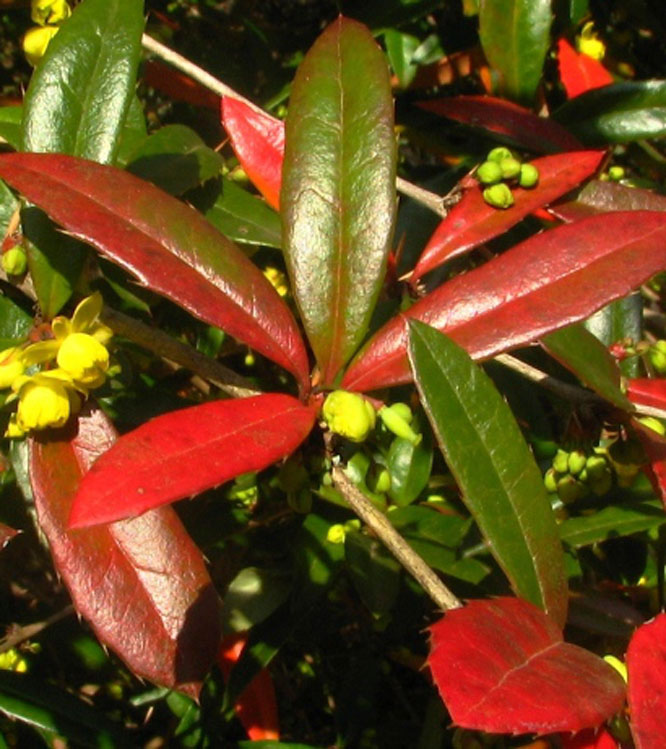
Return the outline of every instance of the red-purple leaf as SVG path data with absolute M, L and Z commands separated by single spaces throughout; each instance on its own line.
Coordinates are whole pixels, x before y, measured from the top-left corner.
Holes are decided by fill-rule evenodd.
M 420 102 L 418 106 L 441 116 L 488 130 L 501 136 L 509 138 L 519 146 L 537 153 L 549 153 L 561 151 L 574 151 L 582 148 L 581 143 L 560 124 L 552 120 L 540 117 L 518 105 L 502 99 L 486 96 L 460 96 L 456 97 Z
M 666 379 L 654 378 L 635 378 L 627 381 L 627 395 L 630 401 L 634 404 L 666 409 Z
M 561 734 L 560 739 L 562 749 L 621 749 L 621 745 L 604 726 L 598 730 L 588 729 L 573 736 L 565 733 Z
M 4 524 L 0 522 L 0 550 L 4 549 L 7 545 L 19 532 L 19 531 Z
M 428 243 L 415 268 L 411 278 L 412 283 L 448 259 L 462 254 L 504 232 L 535 210 L 550 203 L 575 187 L 595 172 L 604 154 L 598 151 L 581 151 L 544 157 L 533 161 L 534 166 L 539 169 L 539 183 L 535 189 L 516 188 L 513 192 L 515 203 L 509 210 L 499 210 L 486 203 L 482 194 L 482 188 L 476 185 L 467 190 L 463 198 L 440 224 Z
M 528 602 L 515 598 L 499 598 L 494 600 L 474 601 L 463 607 L 449 612 L 431 628 L 432 637 L 431 650 L 428 662 L 435 682 L 454 722 L 462 727 L 496 733 L 542 733 L 572 731 L 597 726 L 620 709 L 624 701 L 624 682 L 615 670 L 595 655 L 579 647 L 564 642 L 559 628 L 543 611 Z
M 626 661 L 628 672 L 628 701 L 631 714 L 631 727 L 636 749 L 654 749 L 664 746 L 664 715 L 666 715 L 666 614 L 662 613 L 636 630 L 629 644 L 626 656 Z
M 196 81 L 157 59 L 143 61 L 142 70 L 142 76 L 147 85 L 156 89 L 176 101 L 182 101 L 197 107 L 201 107 L 215 111 L 218 111 L 220 104 L 220 97 Z
M 574 224 L 560 226 L 531 238 L 479 268 L 451 280 L 415 304 L 402 316 L 394 318 L 375 334 L 352 362 L 342 382 L 344 388 L 364 391 L 409 381 L 410 376 L 406 353 L 407 339 L 405 316 L 422 321 L 449 335 L 475 359 L 485 359 L 535 340 L 548 333 L 585 318 L 609 302 L 624 296 L 652 275 L 666 267 L 666 216 L 663 212 L 618 212 L 590 217 Z
M 281 184 L 282 163 L 284 152 L 285 131 L 283 122 L 267 114 L 254 109 L 243 101 L 229 97 L 222 97 L 222 123 L 229 136 L 234 151 L 248 177 L 272 207 L 278 210 Z
M 68 587 L 77 610 L 88 620 L 100 640 L 114 650 L 137 675 L 171 688 L 176 688 L 196 697 L 203 679 L 215 656 L 219 640 L 218 601 L 201 554 L 171 508 L 160 508 L 139 518 L 96 528 L 73 531 L 67 530 L 67 520 L 73 499 L 81 478 L 98 455 L 114 443 L 117 434 L 100 409 L 78 418 L 78 431 L 74 428 L 46 433 L 30 441 L 30 476 L 40 525 L 48 539 L 56 568 Z
M 607 69 L 597 60 L 585 54 L 577 52 L 566 39 L 560 38 L 557 45 L 560 78 L 568 97 L 572 98 L 594 88 L 598 88 L 613 83 L 614 79 Z
M 82 481 L 71 511 L 69 527 L 76 528 L 119 520 L 206 490 L 246 472 L 260 470 L 291 453 L 306 438 L 315 420 L 315 408 L 303 405 L 291 396 L 279 394 L 264 394 L 247 398 L 212 402 L 169 413 L 154 419 L 122 437 L 96 461 Z
M 642 446 L 647 458 L 647 464 L 643 465 L 643 470 L 652 484 L 655 494 L 659 497 L 666 509 L 666 438 L 643 424 L 637 419 L 632 419 L 632 426 Z M 657 407 L 664 408 L 663 404 Z M 634 401 L 630 394 L 630 400 Z
M 58 154 L 0 154 L 0 175 L 73 235 L 95 246 L 102 254 L 126 269 L 151 289 L 166 296 L 209 324 L 216 325 L 292 372 L 303 389 L 307 388 L 309 367 L 304 346 L 295 321 L 288 308 L 257 267 L 239 250 L 196 211 L 150 184 L 116 168 Z
M 548 210 L 551 214 L 564 221 L 571 222 L 600 212 L 639 210 L 666 211 L 666 197 L 649 190 L 632 187 L 617 183 L 598 180 L 591 180 L 582 190 L 574 201 L 570 201 L 553 206 Z

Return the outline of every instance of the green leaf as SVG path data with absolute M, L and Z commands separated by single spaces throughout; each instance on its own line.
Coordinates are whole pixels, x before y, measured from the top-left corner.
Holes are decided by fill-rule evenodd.
M 127 170 L 139 177 L 151 182 L 172 195 L 180 195 L 219 174 L 224 162 L 220 155 L 208 147 L 195 131 L 184 125 L 174 124 L 164 126 L 149 136 L 133 154 Z
M 281 199 L 285 255 L 295 297 L 325 385 L 331 383 L 365 336 L 382 283 L 394 224 L 396 206 L 395 191 L 396 150 L 390 82 L 386 60 L 368 30 L 356 22 L 340 17 L 321 35 L 300 66 L 294 82 L 286 126 L 286 143 Z
M 6 671 L 0 671 L 0 712 L 52 734 L 70 739 L 80 746 L 93 747 L 97 749 L 131 745 L 132 741 L 120 726 L 110 721 L 102 714 L 77 698 L 33 676 Z
M 188 198 L 222 234 L 234 241 L 251 245 L 260 245 L 280 249 L 282 244 L 280 217 L 266 202 L 249 193 L 230 180 L 223 178 L 189 195 Z
M 481 0 L 479 9 L 480 39 L 485 54 L 491 66 L 500 72 L 502 89 L 509 98 L 528 105 L 532 103 L 541 78 L 544 61 L 550 41 L 550 27 L 552 19 L 550 0 Z
M 660 499 L 635 503 L 627 503 L 607 506 L 592 515 L 568 518 L 559 527 L 561 540 L 575 547 L 583 547 L 609 539 L 625 536 L 654 528 L 666 522 L 663 505 Z
M 472 362 L 467 353 L 441 333 L 419 322 L 410 321 L 410 362 L 421 399 L 445 458 L 462 492 L 463 500 L 489 544 L 490 550 L 506 574 L 518 595 L 542 607 L 561 625 L 566 619 L 567 593 L 562 550 L 557 528 L 540 472 L 509 408 L 484 372 Z
M 427 484 L 432 466 L 433 454 L 433 448 L 429 435 L 425 434 L 421 442 L 416 446 L 411 442 L 403 438 L 395 438 L 391 444 L 387 457 L 387 467 L 391 476 L 391 486 L 388 493 L 394 504 L 402 507 L 409 504 L 415 500 Z
M 648 81 L 630 81 L 603 87 L 586 92 L 566 103 L 554 113 L 553 117 L 566 126 L 583 142 L 588 145 L 604 145 L 610 143 L 625 143 L 640 139 L 666 136 L 666 80 L 650 80 Z
M 143 106 L 140 99 L 136 95 L 131 99 L 119 140 L 119 144 L 116 159 L 116 165 L 125 167 L 134 154 L 148 137 L 146 119 L 143 110 Z
M 23 110 L 23 106 L 0 107 L 0 139 L 5 141 L 16 150 L 20 149 L 21 139 L 21 123 Z
M 0 351 L 17 344 L 25 339 L 33 324 L 33 319 L 9 298 L 4 295 L 0 297 Z
M 345 553 L 347 566 L 353 583 L 361 599 L 372 614 L 381 615 L 389 612 L 395 603 L 399 591 L 401 566 L 376 538 L 371 538 L 360 532 L 348 532 L 345 537 Z
M 574 324 L 548 335 L 542 339 L 543 346 L 561 363 L 575 374 L 582 382 L 611 403 L 624 410 L 630 411 L 634 408 L 620 388 L 621 373 L 615 360 L 610 354 L 604 344 L 581 324 Z
M 389 28 L 384 34 L 384 42 L 389 62 L 402 88 L 407 88 L 414 78 L 418 69 L 418 65 L 413 63 L 414 54 L 419 47 L 420 43 L 419 39 L 413 35 L 401 32 L 393 28 Z
M 290 588 L 288 576 L 278 570 L 247 567 L 241 570 L 231 582 L 225 594 L 222 611 L 222 623 L 224 633 L 246 631 L 264 620 L 280 605 L 285 601 L 289 594 Z
M 49 45 L 46 55 L 35 70 L 25 97 L 23 124 L 23 150 L 37 152 L 56 152 L 79 156 L 103 163 L 113 163 L 121 131 L 133 96 L 141 47 L 141 36 L 144 24 L 143 3 L 136 0 L 84 0 L 64 23 Z
M 2 180 L 0 180 L 0 237 L 5 238 L 9 232 L 9 228 L 10 222 L 20 204 L 12 192 Z
M 606 346 L 625 339 L 640 341 L 643 337 L 643 301 L 640 293 L 634 293 L 616 301 L 603 308 L 586 320 L 584 324 L 587 329 Z M 642 371 L 639 357 L 629 357 L 619 364 L 622 374 L 626 377 L 639 377 Z

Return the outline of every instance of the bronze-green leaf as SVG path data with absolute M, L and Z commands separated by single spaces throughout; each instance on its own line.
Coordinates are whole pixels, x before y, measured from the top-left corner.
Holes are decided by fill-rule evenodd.
M 286 126 L 286 142 L 282 192 L 284 250 L 295 296 L 325 384 L 331 383 L 358 346 L 366 332 L 381 286 L 394 225 L 396 152 L 389 73 L 385 59 L 369 31 L 356 22 L 340 17 L 327 28 L 306 56 L 295 78 Z

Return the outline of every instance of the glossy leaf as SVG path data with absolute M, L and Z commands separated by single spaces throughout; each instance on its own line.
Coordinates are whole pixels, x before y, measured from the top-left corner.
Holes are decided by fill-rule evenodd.
M 640 210 L 666 211 L 666 197 L 648 190 L 626 186 L 621 184 L 608 181 L 591 180 L 581 191 L 574 200 L 551 207 L 550 212 L 564 221 L 575 221 L 600 212 Z
M 66 156 L 45 154 L 8 154 L 0 156 L 0 175 L 46 211 L 71 234 L 94 245 L 101 253 L 139 278 L 144 285 L 166 296 L 209 324 L 216 325 L 294 373 L 302 387 L 308 381 L 308 363 L 301 337 L 291 313 L 261 272 L 232 244 L 195 211 L 151 185 L 121 170 Z
M 415 445 L 407 439 L 396 437 L 391 444 L 386 458 L 387 468 L 391 476 L 391 486 L 388 493 L 393 503 L 401 507 L 405 506 L 414 501 L 427 485 L 431 473 L 433 457 L 433 447 L 427 433 L 419 444 Z
M 48 539 L 56 568 L 68 587 L 76 609 L 90 623 L 99 639 L 117 653 L 137 675 L 162 685 L 196 695 L 215 654 L 219 638 L 217 596 L 207 573 L 203 558 L 171 508 L 162 508 L 136 519 L 97 528 L 73 531 L 67 530 L 67 521 L 78 486 L 95 459 L 115 442 L 116 436 L 112 426 L 100 410 L 95 410 L 90 414 L 78 418 L 78 429 L 46 433 L 30 441 L 29 472 L 40 526 Z
M 660 137 L 666 135 L 666 81 L 659 80 L 649 81 L 629 81 L 608 86 L 590 91 L 566 103 L 555 112 L 554 117 L 568 128 L 587 145 L 602 145 L 610 143 L 625 143 L 645 138 Z
M 383 281 L 395 219 L 396 142 L 393 127 L 393 107 L 388 69 L 383 55 L 367 28 L 341 17 L 321 35 L 303 61 L 294 80 L 286 126 L 286 146 L 281 197 L 284 252 L 292 284 L 293 293 L 325 384 L 330 384 L 364 337 Z
M 536 153 L 549 153 L 580 150 L 582 146 L 580 141 L 561 125 L 553 120 L 537 116 L 527 109 L 506 100 L 488 96 L 458 96 L 450 98 L 419 102 L 419 107 L 436 114 L 477 128 L 481 128 L 509 140 L 517 146 Z
M 222 123 L 229 136 L 233 149 L 248 177 L 265 198 L 269 205 L 275 209 L 279 209 L 285 134 L 284 123 L 261 111 L 253 108 L 243 101 L 229 97 L 222 97 Z
M 603 157 L 602 152 L 582 151 L 544 157 L 531 162 L 539 171 L 539 184 L 533 189 L 514 188 L 513 195 L 515 203 L 508 211 L 497 210 L 484 201 L 481 186 L 475 185 L 466 190 L 461 201 L 454 206 L 448 215 L 440 224 L 428 243 L 415 268 L 411 279 L 412 283 L 431 270 L 450 258 L 460 255 L 501 234 L 538 208 L 545 206 L 571 190 L 593 174 L 599 166 Z
M 407 344 L 406 318 L 420 320 L 446 333 L 475 359 L 485 359 L 529 342 L 587 317 L 602 306 L 626 294 L 666 266 L 666 214 L 647 212 L 620 212 L 590 217 L 574 224 L 564 225 L 533 237 L 476 269 L 449 281 L 415 304 L 402 316 L 389 321 L 368 343 L 350 365 L 342 381 L 344 388 L 364 391 L 408 381 L 410 377 L 406 356 Z
M 3 249 L 7 247 L 7 242 L 12 240 L 8 235 L 16 231 L 16 227 L 12 227 L 12 223 L 20 204 L 10 189 L 0 179 L 0 235 Z
M 599 729 L 590 729 L 580 732 L 573 736 L 569 734 L 561 734 L 560 739 L 562 749 L 621 749 L 621 746 L 606 728 L 603 727 Z
M 573 98 L 590 90 L 614 83 L 614 79 L 602 63 L 586 54 L 577 52 L 565 38 L 559 38 L 557 45 L 557 51 L 560 75 L 560 79 L 565 90 L 568 98 Z
M 627 381 L 627 396 L 630 401 L 638 405 L 650 406 L 666 410 L 666 380 L 659 378 L 634 378 Z
M 666 707 L 666 614 L 662 613 L 636 630 L 629 644 L 626 656 L 626 661 L 628 672 L 628 701 L 631 714 L 631 729 L 636 749 L 652 749 L 663 744 L 663 718 Z
M 0 107 L 0 140 L 3 140 L 16 150 L 20 149 L 21 143 L 21 125 L 23 110 L 23 106 L 9 106 L 5 107 Z
M 509 98 L 528 104 L 532 103 L 541 78 L 544 61 L 550 42 L 550 28 L 552 17 L 550 0 L 479 0 L 479 36 L 486 57 L 491 67 L 499 71 L 501 88 Z
M 615 406 L 628 411 L 632 410 L 631 403 L 621 388 L 621 373 L 616 361 L 607 350 L 606 346 L 580 324 L 575 324 L 544 337 L 541 342 L 550 354 L 579 378 L 582 382 Z
M 566 618 L 567 590 L 561 545 L 554 516 L 543 483 L 543 479 L 510 409 L 485 373 L 454 343 L 437 331 L 415 321 L 410 326 L 410 360 L 419 394 L 445 459 L 462 493 L 462 498 L 487 541 L 491 552 L 508 577 L 514 590 L 524 598 L 543 608 L 562 626 Z
M 428 662 L 435 682 L 455 724 L 468 728 L 495 733 L 532 733 L 571 732 L 597 726 L 620 710 L 624 701 L 624 682 L 614 669 L 597 656 L 577 646 L 564 642 L 559 628 L 547 615 L 526 601 L 508 598 L 498 598 L 491 600 L 475 600 L 463 607 L 449 612 L 431 628 L 431 651 Z
M 23 129 L 23 151 L 65 153 L 104 163 L 112 163 L 117 149 L 120 134 L 134 91 L 141 48 L 141 36 L 144 24 L 143 5 L 135 0 L 87 0 L 76 8 L 49 45 L 47 54 L 34 71 L 24 102 Z
M 389 554 L 377 538 L 372 538 L 358 531 L 351 531 L 345 535 L 345 559 L 350 578 L 362 602 L 374 616 L 386 615 L 395 605 L 400 587 L 402 568 L 393 556 Z
M 647 530 L 666 523 L 666 517 L 661 502 L 655 501 L 636 502 L 607 505 L 589 516 L 576 516 L 565 519 L 559 526 L 560 535 L 562 540 L 573 547 L 580 548 L 612 538 L 621 537 Z
M 0 296 L 0 351 L 15 345 L 25 340 L 34 323 L 33 318 L 14 302 L 5 295 Z
M 617 300 L 597 311 L 583 323 L 584 327 L 598 339 L 605 347 L 610 348 L 613 344 L 626 339 L 637 341 L 643 339 L 643 300 L 641 294 L 637 291 Z M 642 370 L 640 359 L 636 357 L 628 357 L 623 360 L 618 361 L 620 371 L 624 377 L 636 377 Z
M 206 490 L 246 472 L 260 470 L 291 453 L 306 437 L 314 423 L 315 411 L 288 395 L 265 394 L 242 399 L 209 402 L 159 416 L 120 438 L 114 446 L 100 458 L 82 480 L 70 517 L 70 527 L 79 527 L 115 521 Z

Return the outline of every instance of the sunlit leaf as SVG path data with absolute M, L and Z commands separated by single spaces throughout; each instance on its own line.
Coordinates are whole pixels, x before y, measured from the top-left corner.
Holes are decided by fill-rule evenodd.
M 587 91 L 613 83 L 614 79 L 607 69 L 597 60 L 585 54 L 577 52 L 566 39 L 562 37 L 558 40 L 557 49 L 560 75 L 560 79 L 568 97 L 573 98 Z

